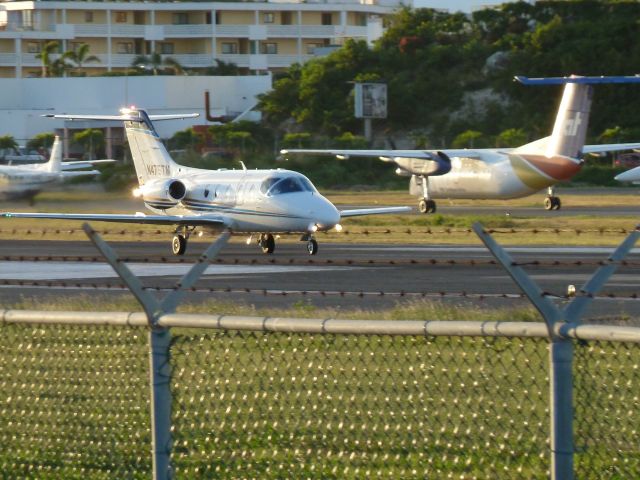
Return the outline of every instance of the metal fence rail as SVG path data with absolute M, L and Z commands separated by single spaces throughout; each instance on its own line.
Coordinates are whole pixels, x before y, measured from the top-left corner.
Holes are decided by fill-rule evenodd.
M 512 257 L 477 223 L 475 232 L 540 313 L 545 323 L 489 322 L 360 321 L 175 314 L 176 307 L 228 240 L 231 232 L 224 232 L 162 299 L 154 297 L 91 226 L 82 228 L 139 302 L 144 313 L 0 311 L 0 387 L 5 395 L 0 402 L 0 470 L 8 477 L 57 478 L 191 478 L 550 478 L 633 478 L 640 469 L 639 430 L 640 328 L 583 325 L 583 314 L 640 237 L 640 231 L 633 231 L 562 308 L 551 300 Z M 151 444 L 149 461 L 143 451 L 147 442 Z M 147 339 L 146 363 L 143 358 L 144 335 Z M 141 391 L 145 374 L 151 381 Z
M 172 314 L 159 317 L 159 323 L 171 328 L 172 462 L 175 478 L 483 478 L 549 478 L 548 328 L 543 323 L 485 322 L 359 321 Z M 0 316 L 0 384 L 3 394 L 0 410 L 0 470 L 9 477 L 51 478 L 147 478 L 151 475 L 146 315 L 138 313 L 4 311 Z M 576 478 L 632 478 L 640 470 L 640 397 L 640 328 L 558 325 L 558 331 L 580 340 L 575 344 L 576 454 Z

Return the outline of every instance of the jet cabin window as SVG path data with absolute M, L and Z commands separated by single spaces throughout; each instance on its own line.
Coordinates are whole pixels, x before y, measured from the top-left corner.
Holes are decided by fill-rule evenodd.
M 290 193 L 307 191 L 314 193 L 315 189 L 311 183 L 304 177 L 295 177 L 291 176 L 282 178 L 278 177 L 272 177 L 265 180 L 261 186 L 261 191 L 268 196 L 272 196 Z

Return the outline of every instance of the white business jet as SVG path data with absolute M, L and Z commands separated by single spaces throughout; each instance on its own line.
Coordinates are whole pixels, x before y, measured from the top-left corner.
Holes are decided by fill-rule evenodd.
M 569 180 L 580 170 L 584 162 L 581 157 L 585 154 L 640 148 L 640 143 L 597 145 L 584 145 L 592 100 L 593 89 L 592 84 L 607 83 L 640 83 L 640 77 L 572 77 L 530 79 L 526 77 L 515 77 L 522 83 L 528 85 L 543 85 L 564 84 L 565 88 L 551 136 L 514 148 L 476 149 L 392 150 L 290 149 L 280 151 L 285 156 L 292 154 L 319 154 L 334 155 L 341 160 L 351 157 L 377 157 L 383 161 L 397 164 L 396 175 L 410 177 L 410 194 L 420 197 L 418 207 L 421 213 L 432 213 L 436 211 L 435 199 L 509 199 L 527 196 L 547 187 L 549 193 L 544 202 L 545 210 L 561 209 L 560 198 L 555 196 L 553 186 L 559 182 Z
M 37 193 L 51 185 L 59 183 L 66 179 L 79 176 L 96 175 L 101 172 L 94 170 L 77 170 L 88 168 L 100 163 L 113 162 L 113 160 L 71 161 L 62 162 L 62 149 L 60 139 L 56 136 L 53 144 L 49 161 L 45 163 L 14 165 L 0 165 L 0 199 L 15 199 L 26 198 L 32 200 Z
M 410 207 L 394 207 L 348 210 L 339 211 L 330 201 L 323 197 L 306 177 L 297 172 L 285 170 L 248 170 L 243 166 L 243 170 L 206 170 L 182 166 L 173 161 L 161 141 L 151 120 L 168 120 L 194 117 L 199 114 L 148 115 L 144 110 L 133 108 L 121 109 L 121 115 L 46 115 L 55 118 L 69 120 L 119 120 L 124 122 L 126 132 L 139 184 L 134 192 L 154 214 L 74 214 L 52 213 L 3 213 L 2 217 L 56 219 L 176 225 L 176 231 L 171 245 L 174 255 L 184 255 L 189 237 L 197 227 L 212 230 L 229 229 L 235 232 L 259 233 L 258 243 L 265 254 L 273 253 L 275 246 L 274 232 L 301 232 L 309 254 L 315 255 L 319 249 L 313 233 L 334 228 L 340 230 L 339 220 L 346 217 L 386 213 L 402 213 L 410 211 Z

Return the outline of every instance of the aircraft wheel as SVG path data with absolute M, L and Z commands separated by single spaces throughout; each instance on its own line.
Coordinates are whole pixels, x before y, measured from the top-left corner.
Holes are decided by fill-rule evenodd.
M 559 197 L 551 196 L 545 198 L 544 203 L 544 208 L 547 210 L 559 210 L 561 207 L 561 202 Z
M 426 214 L 431 213 L 435 213 L 436 211 L 436 204 L 434 200 L 426 199 L 422 198 L 418 203 L 418 209 L 420 213 Z
M 174 255 L 179 256 L 184 254 L 186 250 L 187 242 L 186 238 L 182 235 L 174 235 L 172 242 L 172 251 Z
M 314 239 L 310 239 L 307 243 L 307 250 L 310 256 L 311 255 L 316 255 L 318 251 L 318 244 L 316 240 Z
M 275 249 L 275 240 L 272 234 L 261 234 L 260 245 L 263 253 L 268 254 L 272 254 Z

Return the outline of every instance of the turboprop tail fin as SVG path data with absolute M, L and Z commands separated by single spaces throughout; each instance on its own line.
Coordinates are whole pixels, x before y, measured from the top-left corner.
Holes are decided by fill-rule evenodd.
M 532 78 L 517 76 L 515 79 L 526 85 L 544 85 L 565 84 L 564 91 L 551 136 L 533 142 L 517 148 L 514 153 L 542 154 L 549 158 L 559 156 L 573 158 L 580 158 L 583 153 L 592 101 L 593 91 L 593 84 L 610 83 L 640 83 L 640 77 L 635 76 L 613 77 L 586 77 L 576 76 L 564 77 Z

